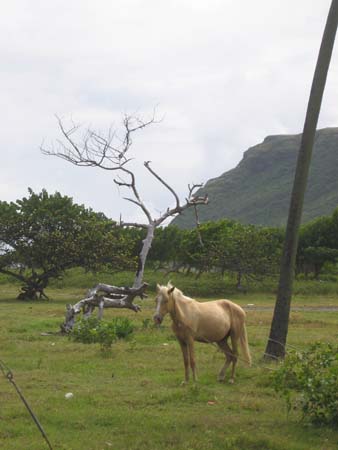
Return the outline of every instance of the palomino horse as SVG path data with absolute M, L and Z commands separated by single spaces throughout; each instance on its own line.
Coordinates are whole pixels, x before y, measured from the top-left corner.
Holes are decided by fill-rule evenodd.
M 251 358 L 247 338 L 245 323 L 245 312 L 241 307 L 228 300 L 218 300 L 202 303 L 183 295 L 181 291 L 168 283 L 168 286 L 163 286 L 157 285 L 156 307 L 156 311 L 153 317 L 155 323 L 161 324 L 165 315 L 169 313 L 172 320 L 172 328 L 180 344 L 183 356 L 185 371 L 185 382 L 189 381 L 189 361 L 194 381 L 196 380 L 196 372 L 194 352 L 194 341 L 209 343 L 215 342 L 225 354 L 225 363 L 218 375 L 218 380 L 223 382 L 225 378 L 225 372 L 228 366 L 232 364 L 230 383 L 234 382 L 235 367 L 238 359 L 238 343 L 240 344 L 242 352 L 246 361 L 251 365 Z M 230 336 L 232 348 L 228 345 L 227 341 Z

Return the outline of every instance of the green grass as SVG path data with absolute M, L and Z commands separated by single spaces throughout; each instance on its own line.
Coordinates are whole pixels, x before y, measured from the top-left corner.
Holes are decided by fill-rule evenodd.
M 111 352 L 102 353 L 99 346 L 74 343 L 66 337 L 55 335 L 42 336 L 43 332 L 57 331 L 63 318 L 66 303 L 73 303 L 84 294 L 82 287 L 62 289 L 55 286 L 48 292 L 53 301 L 23 302 L 15 300 L 17 286 L 2 284 L 0 291 L 0 359 L 4 360 L 13 371 L 16 381 L 39 418 L 55 449 L 62 450 L 95 450 L 104 449 L 125 450 L 160 449 L 297 450 L 337 449 L 338 431 L 327 428 L 313 428 L 301 422 L 294 411 L 287 419 L 285 405 L 271 387 L 270 374 L 275 365 L 266 366 L 261 360 L 269 332 L 272 310 L 249 310 L 247 315 L 248 333 L 254 364 L 250 369 L 240 362 L 235 385 L 219 384 L 216 380 L 218 371 L 223 363 L 223 356 L 211 345 L 195 344 L 199 381 L 182 387 L 183 365 L 180 350 L 170 328 L 170 319 L 166 318 L 161 328 L 154 328 L 151 321 L 154 305 L 152 297 L 142 302 L 142 311 L 136 314 L 128 310 L 107 310 L 104 318 L 123 316 L 133 321 L 135 330 L 130 340 L 114 343 Z M 0 448 L 6 450 L 43 450 L 46 445 L 13 388 L 0 372 Z M 301 349 L 317 340 L 336 342 L 338 335 L 338 313 L 311 311 L 296 311 L 291 314 L 288 344 Z M 255 293 L 231 297 L 240 304 L 273 305 L 274 297 L 271 293 L 263 294 Z M 293 302 L 301 305 L 315 305 L 338 304 L 338 297 L 317 295 L 311 296 L 296 296 Z M 67 392 L 75 394 L 71 400 L 64 399 Z
M 174 273 L 168 274 L 164 271 L 158 271 L 146 270 L 144 279 L 149 285 L 148 292 L 155 293 L 156 283 L 165 284 L 170 281 L 190 296 L 202 298 L 222 298 L 226 297 L 237 298 L 251 298 L 253 294 L 260 298 L 270 298 L 269 303 L 274 300 L 278 282 L 277 278 L 271 279 L 267 278 L 262 282 L 252 282 L 245 284 L 246 292 L 239 292 L 236 288 L 236 279 L 228 276 L 223 277 L 218 273 L 206 273 L 197 278 L 194 274 L 187 275 L 182 273 Z M 92 287 L 100 282 L 118 286 L 131 286 L 134 278 L 134 272 L 117 272 L 112 274 L 106 272 L 94 273 L 86 272 L 80 268 L 75 268 L 67 271 L 62 279 L 55 280 L 51 279 L 46 292 L 50 298 L 61 295 L 82 298 L 88 288 Z M 337 306 L 338 304 L 338 277 L 331 274 L 325 274 L 318 280 L 304 280 L 301 276 L 294 284 L 294 300 L 304 298 L 320 302 L 320 297 L 325 297 L 325 302 L 330 296 Z M 20 282 L 0 273 L 0 286 L 2 293 L 14 298 L 18 295 L 20 288 Z M 65 294 L 60 293 L 66 289 Z

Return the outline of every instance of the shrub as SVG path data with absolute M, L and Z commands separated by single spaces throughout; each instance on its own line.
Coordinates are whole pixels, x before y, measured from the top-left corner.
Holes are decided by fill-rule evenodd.
M 117 338 L 120 339 L 126 338 L 133 333 L 134 328 L 133 324 L 128 318 L 124 317 L 118 317 L 114 318 L 111 324 L 115 331 Z
M 302 353 L 298 352 L 291 352 L 287 357 L 278 370 L 274 374 L 274 385 L 275 389 L 286 401 L 288 413 L 292 408 L 301 410 L 304 418 L 308 418 L 312 423 L 322 425 L 338 426 L 338 345 L 320 343 L 316 343 L 309 348 L 309 350 Z
M 109 349 L 117 339 L 127 338 L 132 333 L 134 328 L 132 323 L 128 318 L 122 317 L 116 317 L 112 320 L 108 322 L 92 317 L 85 319 L 82 319 L 76 323 L 72 332 L 70 338 L 76 342 L 79 342 L 87 344 L 94 343 L 100 343 L 102 351 L 103 350 Z

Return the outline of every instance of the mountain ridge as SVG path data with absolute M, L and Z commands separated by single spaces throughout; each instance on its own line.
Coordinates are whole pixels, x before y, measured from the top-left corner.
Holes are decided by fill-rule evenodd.
M 302 134 L 293 135 L 269 135 L 260 143 L 251 147 L 244 152 L 242 159 L 236 167 L 208 181 L 195 195 L 203 195 L 208 194 L 210 200 L 209 204 L 198 208 L 200 221 L 217 220 L 224 218 L 234 219 L 244 223 L 268 226 L 285 226 L 287 217 L 298 152 Z M 319 129 L 316 133 L 308 184 L 304 203 L 303 222 L 307 222 L 322 215 L 329 215 L 338 205 L 338 127 Z M 175 218 L 171 223 L 183 228 L 193 227 L 195 222 L 193 210 L 186 210 L 182 215 Z

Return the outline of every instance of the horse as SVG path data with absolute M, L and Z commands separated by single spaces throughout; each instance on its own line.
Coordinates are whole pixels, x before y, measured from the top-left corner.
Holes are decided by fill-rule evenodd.
M 232 364 L 231 376 L 229 382 L 234 384 L 235 370 L 238 358 L 238 344 L 240 345 L 243 357 L 250 366 L 251 358 L 245 324 L 245 312 L 241 307 L 229 300 L 223 299 L 202 303 L 186 296 L 169 282 L 167 286 L 156 285 L 156 309 L 153 319 L 157 326 L 161 324 L 166 314 L 170 314 L 172 321 L 172 328 L 178 340 L 182 351 L 185 371 L 185 380 L 183 384 L 189 382 L 189 362 L 194 382 L 197 380 L 194 350 L 194 341 L 206 343 L 216 343 L 225 355 L 225 362 L 218 375 L 218 380 L 224 383 L 226 369 Z M 231 348 L 227 341 L 230 336 Z

